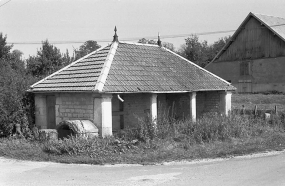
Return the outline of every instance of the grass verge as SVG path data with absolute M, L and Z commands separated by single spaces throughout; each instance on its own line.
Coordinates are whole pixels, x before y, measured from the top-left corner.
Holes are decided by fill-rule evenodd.
M 67 163 L 102 164 L 129 163 L 152 164 L 170 161 L 188 160 L 224 157 L 275 150 L 281 150 L 285 148 L 284 118 L 276 116 L 269 121 L 266 121 L 259 118 L 253 118 L 246 116 L 233 115 L 229 118 L 216 115 L 208 115 L 193 123 L 189 120 L 175 120 L 164 116 L 158 119 L 157 127 L 153 127 L 153 123 L 148 122 L 148 120 L 141 119 L 138 128 L 126 130 L 115 136 L 103 139 L 99 138 L 94 138 L 72 137 L 64 140 L 44 141 L 29 140 L 13 137 L 0 139 L 0 156 L 25 160 L 44 161 L 49 161 Z

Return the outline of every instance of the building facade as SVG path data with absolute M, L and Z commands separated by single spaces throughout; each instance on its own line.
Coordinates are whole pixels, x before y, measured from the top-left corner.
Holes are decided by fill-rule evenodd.
M 140 118 L 149 117 L 155 125 L 157 120 L 160 115 L 169 114 L 176 118 L 183 118 L 190 117 L 194 122 L 205 113 L 214 112 L 227 115 L 231 109 L 231 93 L 236 89 L 231 84 L 182 57 L 167 49 L 159 45 L 153 45 L 119 42 L 116 33 L 112 44 L 97 50 L 65 67 L 31 86 L 30 91 L 35 94 L 36 121 L 36 125 L 41 128 L 55 128 L 61 121 L 68 120 L 89 120 L 93 122 L 99 130 L 99 134 L 104 137 L 110 135 L 114 132 L 127 128 L 136 127 Z
M 230 82 L 233 86 L 237 87 L 237 91 L 240 93 L 267 92 L 285 92 L 285 76 L 284 72 L 285 68 L 285 19 L 271 16 L 250 13 L 236 31 L 231 38 L 231 39 L 205 68 L 211 72 Z

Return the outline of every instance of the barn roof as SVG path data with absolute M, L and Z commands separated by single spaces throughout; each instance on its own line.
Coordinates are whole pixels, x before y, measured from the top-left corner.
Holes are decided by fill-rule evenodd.
M 252 17 L 253 17 L 257 20 L 263 25 L 270 30 L 281 39 L 284 41 L 285 41 L 285 18 L 277 17 L 266 15 L 254 13 L 250 12 L 248 15 L 235 32 L 232 36 L 231 38 L 208 65 L 213 62 L 223 54 L 229 46 L 230 46 L 237 36 L 243 29 L 245 25 L 250 19 Z
M 114 41 L 113 43 L 94 52 L 74 62 L 31 86 L 30 91 L 35 92 L 88 92 L 125 93 L 148 92 L 187 92 L 213 90 L 235 90 L 235 88 L 226 81 L 167 49 L 156 45 L 151 45 L 134 43 L 130 43 Z

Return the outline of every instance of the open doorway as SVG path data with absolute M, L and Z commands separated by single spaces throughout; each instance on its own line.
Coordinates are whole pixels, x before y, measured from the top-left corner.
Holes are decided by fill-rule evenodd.
M 118 130 L 124 129 L 124 103 L 121 101 L 115 96 L 112 99 L 112 128 L 113 132 L 120 131 Z M 123 96 L 121 96 L 122 98 L 123 100 Z
M 56 127 L 55 109 L 56 101 L 56 97 L 53 95 L 49 95 L 46 97 L 47 113 L 47 128 L 50 129 L 55 129 Z

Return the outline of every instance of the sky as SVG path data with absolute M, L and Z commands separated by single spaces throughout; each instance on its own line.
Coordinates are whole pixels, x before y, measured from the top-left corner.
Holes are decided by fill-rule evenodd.
M 199 34 L 203 33 L 221 31 L 236 30 L 245 18 L 250 12 L 281 17 L 285 18 L 285 0 L 9 0 L 0 0 L 0 32 L 7 36 L 7 43 L 14 43 L 13 49 L 18 49 L 24 53 L 24 58 L 35 55 L 41 46 L 41 42 L 47 39 L 64 53 L 68 49 L 70 53 L 88 40 L 96 40 L 102 47 L 112 42 L 114 31 L 116 25 L 118 30 L 119 41 L 137 42 L 141 38 L 156 39 L 159 32 L 163 41 L 173 43 L 176 49 L 179 49 L 189 35 L 195 33 Z M 228 33 L 199 35 L 201 41 L 206 40 L 210 44 L 222 37 L 232 35 L 233 31 Z M 173 38 L 166 38 L 166 36 L 173 36 Z M 9 2 L 2 6 L 5 2 Z

